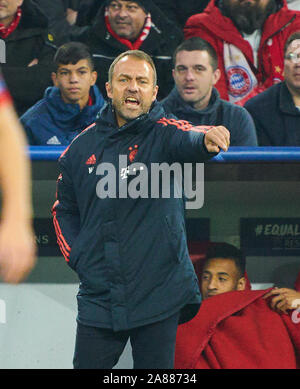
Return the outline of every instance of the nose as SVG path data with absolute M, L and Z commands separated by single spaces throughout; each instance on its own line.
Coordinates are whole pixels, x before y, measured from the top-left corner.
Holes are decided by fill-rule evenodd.
M 192 69 L 187 69 L 186 72 L 185 76 L 186 80 L 191 81 L 189 80 L 194 80 L 194 73 Z
M 119 10 L 119 11 L 118 13 L 121 18 L 124 18 L 128 16 L 128 13 L 126 7 L 122 6 Z
M 131 92 L 137 92 L 138 88 L 137 80 L 134 79 L 130 80 L 130 81 L 128 85 L 128 90 Z
M 71 72 L 69 76 L 69 81 L 70 83 L 74 83 L 78 82 L 78 74 L 77 76 L 76 72 Z
M 215 278 L 213 276 L 210 280 L 210 281 L 207 288 L 208 288 L 209 291 L 216 290 L 217 290 L 217 283 Z

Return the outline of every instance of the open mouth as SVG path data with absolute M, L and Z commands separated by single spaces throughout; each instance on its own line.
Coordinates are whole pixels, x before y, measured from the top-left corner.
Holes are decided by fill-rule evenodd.
M 133 106 L 139 106 L 140 104 L 140 103 L 136 98 L 132 97 L 127 97 L 125 100 L 125 104 Z

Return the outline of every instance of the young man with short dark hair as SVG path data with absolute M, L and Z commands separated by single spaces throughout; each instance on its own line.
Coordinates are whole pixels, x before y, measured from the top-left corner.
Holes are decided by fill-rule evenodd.
M 197 315 L 189 322 L 179 326 L 177 333 L 175 361 L 175 368 L 180 369 L 292 369 L 299 368 L 300 362 L 300 322 L 296 305 L 291 309 L 291 300 L 299 304 L 299 293 L 286 289 L 252 290 L 246 285 L 245 260 L 242 252 L 232 245 L 225 243 L 214 243 L 207 252 L 200 275 L 200 286 L 203 302 Z M 288 312 L 274 310 L 277 302 L 280 308 L 285 308 Z M 269 305 L 268 298 L 271 298 L 271 309 Z
M 95 84 L 97 76 L 94 67 L 91 55 L 88 49 L 84 44 L 76 42 L 71 42 L 63 45 L 58 49 L 54 59 L 55 70 L 52 74 L 52 79 L 55 86 L 47 88 L 43 99 L 38 102 L 32 107 L 21 117 L 21 121 L 26 131 L 28 139 L 30 145 L 67 145 L 85 128 L 94 122 L 104 103 L 104 99 Z
M 193 125 L 223 125 L 230 131 L 231 137 L 231 146 L 257 146 L 257 142 L 255 129 L 253 121 L 248 112 L 243 108 L 221 99 L 218 90 L 214 87 L 220 77 L 220 70 L 218 67 L 218 57 L 213 47 L 206 41 L 197 37 L 186 40 L 177 47 L 173 55 L 173 77 L 175 82 L 175 86 L 169 95 L 162 101 L 165 111 L 173 114 L 182 120 L 187 120 L 193 123 Z

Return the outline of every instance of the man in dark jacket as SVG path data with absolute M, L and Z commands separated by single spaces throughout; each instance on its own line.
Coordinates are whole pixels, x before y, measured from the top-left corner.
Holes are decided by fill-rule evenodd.
M 22 0 L 8 0 L 1 5 L 0 14 L 0 38 L 5 42 L 6 56 L 6 60 L 2 67 L 3 74 L 9 90 L 13 98 L 18 114 L 20 115 L 41 98 L 46 87 L 51 85 L 51 65 L 53 57 L 55 53 L 54 40 L 53 36 L 47 32 L 47 19 L 36 7 L 34 3 L 29 0 L 22 5 Z
M 173 75 L 176 85 L 170 94 L 162 102 L 164 108 L 167 113 L 172 113 L 180 119 L 188 120 L 195 125 L 224 125 L 230 132 L 231 141 L 230 142 L 231 146 L 257 146 L 256 132 L 252 118 L 244 108 L 221 99 L 218 92 L 214 87 L 220 76 L 220 71 L 218 68 L 218 60 L 216 52 L 210 44 L 198 37 L 194 37 L 183 42 L 175 51 L 173 56 L 174 60 L 174 64 Z
M 155 67 L 150 57 L 142 51 L 132 50 L 120 54 L 110 67 L 107 93 L 112 102 L 105 107 L 95 125 L 82 132 L 60 158 L 61 173 L 58 180 L 57 200 L 53 207 L 54 223 L 60 248 L 67 262 L 78 274 L 81 282 L 78 297 L 78 323 L 74 362 L 75 368 L 112 368 L 117 362 L 130 336 L 133 352 L 134 368 L 173 368 L 175 339 L 178 321 L 183 322 L 194 316 L 199 308 L 199 293 L 196 276 L 187 250 L 184 222 L 184 199 L 175 196 L 174 191 L 176 184 L 174 176 L 170 177 L 170 196 L 152 198 L 153 179 L 151 179 L 151 196 L 132 191 L 135 182 L 132 178 L 138 169 L 144 179 L 142 187 L 148 183 L 147 172 L 163 162 L 204 162 L 221 149 L 227 151 L 229 144 L 229 131 L 223 127 L 194 127 L 187 122 L 177 121 L 174 117 L 166 116 L 160 103 L 156 102 L 157 91 Z
M 107 0 L 99 10 L 93 25 L 89 27 L 81 34 L 77 34 L 73 35 L 72 40 L 78 40 L 88 44 L 94 56 L 96 69 L 98 73 L 98 79 L 97 84 L 105 97 L 105 84 L 109 67 L 113 60 L 121 53 L 129 49 L 139 49 L 144 51 L 151 56 L 157 69 L 158 77 L 158 82 L 160 86 L 159 98 L 163 98 L 169 93 L 173 86 L 173 81 L 171 73 L 172 65 L 172 54 L 176 47 L 183 39 L 183 35 L 180 29 L 170 22 L 159 9 L 151 0 L 140 0 L 136 1 L 120 0 Z
M 184 34 L 186 39 L 197 36 L 209 42 L 217 52 L 221 76 L 216 86 L 222 98 L 242 105 L 250 98 L 283 79 L 283 50 L 286 39 L 293 33 L 300 29 L 300 12 L 287 9 L 286 0 L 262 0 L 250 1 L 228 0 L 211 0 L 203 13 L 191 16 L 185 25 Z
M 259 146 L 300 146 L 300 59 L 299 55 L 300 49 L 300 31 L 294 34 L 287 40 L 284 51 L 284 81 L 273 86 L 259 95 L 252 98 L 245 104 L 245 108 L 249 111 L 254 120 L 257 132 Z
M 69 145 L 74 138 L 84 129 L 95 121 L 98 114 L 104 103 L 104 100 L 95 83 L 98 74 L 94 70 L 93 61 L 88 49 L 84 44 L 77 42 L 69 42 L 59 48 L 54 58 L 55 70 L 52 74 L 53 81 L 55 86 L 47 88 L 43 99 L 38 102 L 21 116 L 21 121 L 26 131 L 28 141 L 30 145 Z

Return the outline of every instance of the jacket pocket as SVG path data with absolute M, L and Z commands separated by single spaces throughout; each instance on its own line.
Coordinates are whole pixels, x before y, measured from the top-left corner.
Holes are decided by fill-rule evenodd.
M 71 268 L 76 271 L 76 268 L 78 260 L 79 255 L 78 248 L 78 242 L 80 241 L 79 237 L 80 233 L 76 238 L 71 248 L 70 256 L 69 257 L 69 261 L 68 263 Z
M 173 255 L 173 257 L 176 262 L 180 262 L 184 256 L 186 252 L 186 240 L 185 231 L 184 227 L 183 222 L 180 218 L 175 215 L 165 215 L 165 225 L 168 239 Z

